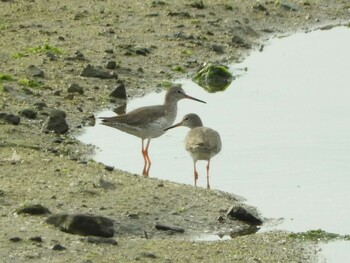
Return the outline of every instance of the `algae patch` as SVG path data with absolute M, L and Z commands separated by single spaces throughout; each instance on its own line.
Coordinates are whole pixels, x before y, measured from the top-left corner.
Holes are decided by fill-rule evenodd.
M 316 229 L 318 230 L 310 230 L 306 232 L 291 233 L 289 236 L 290 238 L 297 239 L 305 241 L 321 241 L 326 242 L 336 240 L 341 240 L 350 241 L 350 235 L 342 235 L 334 233 L 327 232 L 321 229 Z

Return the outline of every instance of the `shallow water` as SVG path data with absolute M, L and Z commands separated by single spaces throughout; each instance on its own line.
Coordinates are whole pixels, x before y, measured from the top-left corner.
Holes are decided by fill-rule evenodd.
M 273 229 L 283 229 L 297 232 L 320 228 L 326 231 L 341 234 L 350 234 L 350 225 L 348 221 L 350 214 L 348 203 L 350 199 L 350 80 L 350 28 L 340 27 L 327 31 L 318 31 L 296 34 L 285 38 L 272 40 L 262 51 L 254 53 L 241 63 L 233 66 L 232 71 L 240 75 L 225 92 L 209 94 L 187 79 L 182 81 L 184 90 L 190 95 L 206 101 L 207 105 L 188 100 L 180 100 L 177 121 L 181 120 L 182 116 L 190 112 L 196 113 L 202 118 L 204 125 L 217 130 L 221 135 L 223 143 L 223 151 L 212 159 L 210 171 L 211 187 L 244 196 L 249 204 L 256 206 L 266 218 L 284 218 L 277 223 L 265 226 L 262 231 Z M 142 171 L 141 139 L 102 125 L 96 125 L 79 138 L 82 142 L 94 144 L 101 149 L 96 152 L 95 160 L 138 174 Z M 149 153 L 152 163 L 150 176 L 193 185 L 192 160 L 184 149 L 182 142 L 189 129 L 182 127 L 170 131 L 151 142 Z M 346 262 L 350 260 L 350 242 L 332 242 L 322 247 L 328 262 Z M 129 102 L 127 111 L 142 106 L 163 103 L 164 93 L 149 95 Z M 205 187 L 205 162 L 199 162 L 197 166 L 200 176 L 198 182 L 199 187 Z M 113 116 L 114 112 L 107 111 L 96 114 L 98 116 Z

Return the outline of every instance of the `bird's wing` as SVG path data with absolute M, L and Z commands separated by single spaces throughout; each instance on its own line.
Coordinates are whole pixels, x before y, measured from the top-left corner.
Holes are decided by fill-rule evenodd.
M 114 126 L 119 124 L 123 125 L 133 126 L 135 125 L 142 126 L 142 123 L 148 123 L 165 116 L 165 110 L 164 110 L 162 105 L 156 105 L 158 106 L 143 107 L 133 110 L 124 115 L 115 116 L 111 117 L 101 117 L 102 121 L 102 124 L 109 126 Z
M 204 127 L 198 127 L 191 129 L 188 133 L 185 140 L 185 147 L 187 151 L 204 151 L 216 153 L 220 152 L 222 145 L 220 136 L 218 132 L 210 128 Z

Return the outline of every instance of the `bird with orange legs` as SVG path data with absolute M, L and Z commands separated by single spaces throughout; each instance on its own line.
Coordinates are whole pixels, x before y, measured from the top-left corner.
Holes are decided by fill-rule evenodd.
M 194 171 L 194 183 L 197 187 L 198 173 L 196 167 L 197 160 L 206 160 L 207 162 L 206 170 L 207 174 L 207 188 L 210 189 L 209 176 L 210 161 L 212 157 L 213 157 L 221 151 L 222 145 L 220 136 L 218 132 L 208 127 L 204 127 L 200 118 L 198 115 L 191 113 L 184 116 L 181 122 L 167 128 L 164 130 L 168 130 L 176 127 L 183 126 L 190 128 L 190 130 L 187 134 L 184 142 L 185 148 L 189 153 L 193 159 Z
M 159 137 L 165 133 L 165 128 L 173 124 L 177 114 L 177 102 L 185 98 L 204 103 L 206 102 L 187 95 L 181 87 L 175 86 L 166 91 L 164 102 L 162 105 L 156 105 L 143 107 L 135 109 L 123 115 L 110 117 L 100 117 L 102 120 L 102 124 L 114 128 L 141 138 L 142 142 L 142 148 L 141 150 L 144 161 L 143 176 L 148 177 L 151 165 L 151 161 L 148 154 L 148 150 L 151 139 Z M 146 144 L 143 143 L 147 140 Z

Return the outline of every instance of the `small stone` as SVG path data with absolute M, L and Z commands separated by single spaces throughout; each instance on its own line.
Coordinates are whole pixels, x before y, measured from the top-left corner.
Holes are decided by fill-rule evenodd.
M 126 93 L 125 86 L 123 82 L 119 82 L 117 86 L 115 88 L 109 95 L 111 97 L 121 99 L 126 99 Z
M 9 238 L 9 241 L 14 242 L 14 243 L 22 241 L 23 240 L 19 237 L 13 237 Z
M 113 171 L 114 169 L 114 167 L 112 166 L 105 165 L 107 166 L 104 167 L 106 171 Z
M 62 134 L 66 133 L 69 129 L 68 125 L 66 122 L 66 114 L 64 111 L 58 110 L 55 110 L 51 111 L 50 115 L 46 128 L 48 131 L 52 131 L 56 133 L 57 134 Z
M 215 45 L 212 45 L 210 49 L 216 53 L 221 54 L 225 53 L 224 52 L 224 48 L 223 46 L 214 44 Z
M 60 214 L 49 217 L 46 221 L 46 223 L 51 224 L 55 226 L 60 228 L 60 230 L 67 233 L 80 235 L 85 236 L 90 236 L 113 237 L 114 233 L 113 222 L 111 219 L 105 217 L 99 216 L 88 215 L 80 214 L 73 215 L 67 214 Z
M 43 242 L 42 238 L 40 236 L 37 236 L 29 238 L 29 240 L 34 242 L 41 243 Z
M 53 92 L 53 95 L 56 96 L 60 96 L 61 94 L 61 90 L 57 90 Z
M 39 77 L 43 78 L 44 76 L 44 71 L 40 69 L 34 65 L 30 65 L 28 68 L 28 75 L 32 77 Z
M 150 53 L 150 50 L 147 48 L 138 48 L 140 49 L 136 49 L 135 52 L 136 54 L 146 56 Z
M 117 67 L 117 65 L 115 61 L 108 61 L 106 65 L 106 68 L 109 69 L 116 69 Z
M 87 60 L 82 52 L 81 54 L 81 50 L 80 52 L 79 50 L 75 52 L 74 56 L 70 57 L 66 57 L 65 60 L 74 61 L 88 61 L 88 58 Z
M 148 252 L 142 252 L 141 255 L 142 257 L 153 258 L 157 258 L 157 257 L 154 253 Z
M 126 215 L 131 219 L 139 219 L 139 215 L 137 213 L 134 213 Z
M 118 75 L 114 72 L 109 73 L 111 72 L 104 71 L 100 69 L 96 68 L 89 64 L 85 67 L 80 75 L 84 77 L 90 77 L 104 79 L 118 79 Z
M 24 207 L 17 210 L 17 213 L 19 214 L 26 213 L 24 214 L 36 215 L 40 215 L 51 214 L 51 212 L 45 207 L 40 204 L 33 204 L 35 205 L 30 205 L 24 206 Z
M 245 222 L 251 225 L 261 225 L 263 222 L 261 218 L 258 215 L 255 209 L 247 207 L 233 205 L 232 207 L 228 209 L 227 214 L 227 216 L 232 218 L 238 220 Z
M 157 222 L 155 226 L 156 229 L 159 230 L 170 231 L 168 230 L 180 233 L 184 233 L 186 231 L 182 228 L 177 226 L 173 226 L 161 224 Z
M 231 40 L 233 46 L 238 47 L 247 48 L 245 49 L 250 49 L 251 47 L 252 46 L 248 43 L 241 37 L 237 35 L 234 35 Z
M 81 95 L 85 94 L 84 93 L 84 92 L 83 88 L 78 84 L 74 83 L 70 85 L 68 89 L 68 93 L 77 93 Z
M 1 119 L 8 123 L 15 125 L 19 125 L 20 123 L 20 117 L 10 113 L 0 113 L 0 119 Z
M 55 244 L 52 249 L 53 250 L 60 251 L 65 250 L 67 249 L 63 246 L 59 244 Z
M 35 119 L 37 115 L 37 114 L 34 110 L 28 109 L 23 109 L 25 110 L 21 110 L 19 113 L 19 115 L 20 115 L 29 119 Z
M 106 48 L 105 53 L 112 54 L 114 53 L 113 49 L 111 48 L 108 49 L 107 50 Z
M 37 102 L 33 104 L 37 110 L 42 110 L 42 109 L 47 107 L 47 104 L 44 102 Z

